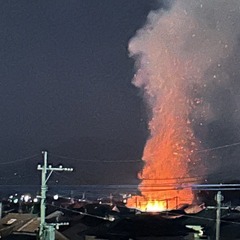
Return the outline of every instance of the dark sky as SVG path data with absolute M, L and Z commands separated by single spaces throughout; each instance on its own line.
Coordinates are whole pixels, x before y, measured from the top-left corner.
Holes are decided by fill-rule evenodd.
M 128 41 L 145 22 L 149 11 L 157 7 L 155 1 L 145 0 L 122 0 L 118 1 L 102 0 L 83 0 L 67 1 L 63 0 L 51 1 L 1 0 L 0 15 L 0 95 L 1 99 L 0 112 L 0 127 L 1 131 L 0 144 L 1 153 L 0 164 L 33 155 L 38 154 L 35 158 L 26 161 L 0 165 L 2 178 L 0 184 L 23 183 L 30 182 L 25 176 L 37 175 L 36 164 L 41 161 L 41 150 L 46 149 L 50 152 L 49 160 L 55 163 L 61 162 L 66 165 L 73 164 L 75 169 L 71 183 L 76 184 L 122 182 L 134 181 L 139 168 L 139 163 L 85 163 L 68 159 L 56 159 L 52 154 L 80 159 L 111 160 L 128 160 L 141 158 L 143 149 L 147 136 L 146 118 L 143 101 L 139 92 L 131 83 L 134 72 L 134 61 L 128 57 Z M 104 172 L 110 172 L 105 178 L 99 177 Z

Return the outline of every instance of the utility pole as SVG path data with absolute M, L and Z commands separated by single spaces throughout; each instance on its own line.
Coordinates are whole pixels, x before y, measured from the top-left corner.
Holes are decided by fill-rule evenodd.
M 220 232 L 221 216 L 221 204 L 222 198 L 221 191 L 218 191 L 216 197 L 217 204 L 216 215 L 216 240 L 220 240 Z
M 0 220 L 2 217 L 2 202 L 0 202 Z
M 37 170 L 41 170 L 42 171 L 41 178 L 41 196 L 40 215 L 40 222 L 39 239 L 42 240 L 54 240 L 55 238 L 55 229 L 50 225 L 46 224 L 45 220 L 46 210 L 46 198 L 47 186 L 47 182 L 54 170 L 55 171 L 73 171 L 73 168 L 64 168 L 61 166 L 60 166 L 57 168 L 50 165 L 48 167 L 47 162 L 47 151 L 43 151 L 44 163 L 43 166 L 39 165 L 38 164 Z M 50 172 L 47 177 L 47 173 L 49 170 Z

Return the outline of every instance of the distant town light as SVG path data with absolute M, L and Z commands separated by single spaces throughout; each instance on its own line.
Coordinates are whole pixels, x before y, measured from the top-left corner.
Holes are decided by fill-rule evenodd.
M 31 198 L 31 196 L 29 195 L 24 195 L 23 200 L 24 198 L 24 202 L 29 202 L 29 201 Z
M 115 221 L 115 217 L 110 215 L 108 218 L 108 220 L 112 222 Z
M 53 196 L 54 201 L 55 200 L 58 200 L 59 199 L 59 195 L 57 194 Z

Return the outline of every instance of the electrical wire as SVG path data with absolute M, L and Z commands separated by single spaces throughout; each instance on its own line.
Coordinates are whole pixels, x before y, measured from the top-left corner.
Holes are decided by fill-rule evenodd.
M 23 179 L 30 178 L 31 177 L 32 179 L 33 175 L 23 175 L 17 174 L 17 175 L 10 177 L 1 177 L 0 181 L 1 180 L 5 180 L 18 179 Z
M 73 210 L 66 208 L 65 208 L 58 206 L 57 207 L 55 205 L 51 204 L 46 204 L 46 205 L 55 207 L 58 209 L 61 209 L 62 210 L 71 212 L 79 214 L 79 215 L 88 216 L 100 219 L 107 220 L 109 221 L 109 218 L 100 216 L 87 213 L 84 213 L 79 211 Z
M 197 153 L 207 152 L 220 149 L 231 147 L 240 145 L 240 142 L 235 142 L 237 143 L 228 144 L 216 147 L 205 149 L 197 151 Z
M 201 190 L 208 191 L 239 191 L 240 189 L 240 188 L 192 188 L 192 191 L 203 191 Z
M 198 216 L 196 216 L 188 214 L 180 214 L 180 215 L 185 217 L 197 219 L 204 220 L 214 221 L 215 223 L 216 219 L 214 218 L 210 218 Z M 227 223 L 238 224 L 240 225 L 240 222 L 230 221 L 222 219 L 221 218 L 221 222 Z M 167 212 L 168 215 L 172 215 L 176 216 L 176 214 L 169 212 Z
M 14 163 L 19 162 L 25 161 L 31 159 L 35 158 L 35 157 L 39 155 L 37 154 L 33 155 L 31 155 L 31 156 L 19 159 L 14 160 L 12 161 L 4 162 L 0 162 L 0 165 L 5 165 Z
M 150 188 L 154 187 L 154 188 L 158 187 L 171 186 L 175 186 L 179 187 L 179 185 L 183 184 L 198 183 L 198 181 L 196 180 L 190 180 L 192 181 L 188 180 L 190 181 L 179 181 L 175 183 L 164 182 L 152 184 L 147 184 L 143 186 L 141 186 L 141 188 L 145 188 L 152 187 Z M 72 180 L 72 178 L 63 175 L 63 173 L 54 172 L 55 175 L 59 176 L 63 176 L 63 178 L 67 179 L 68 180 Z M 139 185 L 117 185 L 118 187 L 123 186 L 125 187 L 128 186 L 135 188 L 136 188 L 140 185 L 142 184 L 137 184 Z M 116 185 L 114 185 L 114 188 L 116 188 Z M 152 178 L 151 180 L 153 180 Z M 159 180 L 158 178 L 157 180 Z M 178 180 L 177 178 L 176 180 Z M 108 186 L 110 186 L 109 184 Z
M 197 176 L 187 177 L 183 177 L 167 178 L 157 178 L 153 179 L 147 178 L 142 178 L 141 180 L 149 181 L 153 181 L 157 180 L 155 181 L 166 180 L 174 180 L 189 179 L 201 179 L 205 177 L 207 177 L 210 175 L 203 175 L 201 176 Z
M 170 187 L 182 188 L 187 188 L 191 187 L 195 190 L 207 190 L 214 187 L 214 188 L 222 186 L 218 189 L 223 189 L 222 187 L 226 187 L 230 184 L 220 184 L 222 185 L 216 184 L 198 184 L 198 179 L 196 178 L 202 179 L 205 175 L 201 176 L 200 176 L 181 178 L 172 178 L 152 179 L 140 179 L 143 180 L 155 181 L 168 180 L 179 180 L 176 182 L 159 182 L 151 184 L 152 183 L 141 185 L 141 183 L 134 185 L 123 185 L 121 184 L 113 185 L 112 188 L 136 188 L 141 187 L 141 189 L 150 188 L 167 187 L 172 186 Z M 72 180 L 72 178 L 64 175 L 61 173 L 55 172 L 53 173 L 66 179 L 68 180 Z M 231 184 L 231 188 L 232 187 L 240 186 L 239 184 Z M 197 183 L 193 185 L 186 185 L 192 183 Z M 100 188 L 103 185 L 99 185 Z M 112 186 L 108 185 L 108 188 Z M 187 184 L 185 185 L 180 185 L 182 184 Z M 218 174 L 213 174 L 216 175 Z
M 84 162 L 88 162 L 105 163 L 119 163 L 136 162 L 143 162 L 143 160 L 142 159 L 132 160 L 103 160 L 85 159 L 75 158 L 49 153 L 49 155 L 63 159 L 74 160 Z M 219 149 L 231 147 L 235 146 L 240 145 L 240 142 L 235 142 L 237 143 L 228 144 L 212 148 L 205 149 L 197 151 L 198 153 L 211 151 Z M 39 155 L 37 154 L 33 155 L 31 155 L 31 156 L 6 162 L 0 162 L 0 165 L 4 165 L 14 163 L 23 161 L 31 159 Z M 194 177 L 189 177 L 192 178 Z
M 87 162 L 104 163 L 127 163 L 134 162 L 132 163 L 141 162 L 143 161 L 142 159 L 132 160 L 102 160 L 86 159 L 74 158 L 66 156 L 59 155 L 55 154 L 49 153 L 49 156 L 57 157 L 63 159 L 72 160 L 82 162 Z
M 71 212 L 79 214 L 79 215 L 88 216 L 105 220 L 110 220 L 106 217 L 103 217 L 96 215 L 85 213 L 78 211 L 66 208 L 61 207 L 57 207 L 58 209 L 62 209 L 62 210 Z M 179 214 L 182 216 L 189 218 L 197 219 L 202 220 L 206 220 L 216 222 L 216 218 L 211 218 L 198 216 L 190 214 Z M 233 221 L 221 219 L 221 222 L 224 223 L 228 223 L 240 225 L 240 222 Z M 168 215 L 176 216 L 176 213 L 172 213 L 169 211 L 163 213 L 166 213 Z M 51 204 L 45 204 L 51 206 L 56 207 L 55 205 Z

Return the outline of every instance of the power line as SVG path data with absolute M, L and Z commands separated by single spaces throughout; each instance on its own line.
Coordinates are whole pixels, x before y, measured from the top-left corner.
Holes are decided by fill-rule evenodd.
M 35 158 L 35 157 L 39 155 L 37 154 L 27 157 L 19 159 L 18 159 L 12 161 L 4 162 L 0 162 L 0 165 L 5 165 L 14 163 L 24 161 Z
M 24 175 L 18 174 L 16 175 L 15 175 L 11 177 L 1 177 L 0 180 L 4 180 L 19 179 L 23 179 L 30 178 L 31 177 L 32 179 L 33 175 Z
M 141 162 L 143 161 L 142 159 L 132 160 L 104 160 L 86 159 L 74 158 L 66 156 L 58 155 L 50 153 L 49 152 L 49 156 L 57 157 L 63 159 L 78 161 L 83 162 L 87 162 L 104 163 L 127 163 L 134 162 L 132 163 Z
M 57 207 L 58 209 L 62 209 L 62 210 L 71 212 L 76 213 L 80 215 L 87 216 L 89 216 L 102 219 L 104 220 L 108 220 L 108 218 L 96 215 L 85 213 L 78 211 L 66 208 L 61 207 Z M 203 220 L 214 221 L 215 223 L 216 219 L 215 218 L 211 218 L 198 216 L 195 216 L 191 214 L 181 214 L 180 212 L 180 215 L 186 217 L 196 219 Z M 240 222 L 238 222 L 226 220 L 221 219 L 221 222 L 235 224 L 240 225 Z M 166 213 L 168 215 L 176 216 L 176 213 L 172 213 L 169 211 L 163 213 Z M 57 206 L 50 204 L 46 204 L 50 206 L 56 207 Z
M 148 178 L 141 179 L 139 180 L 149 181 L 149 183 L 142 185 L 141 184 L 141 183 L 134 185 L 128 185 L 126 186 L 136 187 L 142 187 L 140 188 L 150 187 L 169 186 L 178 186 L 178 188 L 182 184 L 198 183 L 199 181 L 199 179 L 203 179 L 204 177 L 220 175 L 223 172 L 218 172 L 220 173 L 217 173 L 209 175 L 195 176 L 191 177 L 173 178 L 165 178 L 147 179 Z M 73 179 L 62 174 L 60 175 L 66 179 L 71 180 Z M 200 184 L 202 190 L 204 184 Z M 170 181 L 177 181 L 175 182 L 165 182 L 169 180 Z M 57 172 L 53 174 L 59 175 L 61 174 L 57 173 Z M 151 181 L 156 181 L 156 183 L 151 183 Z M 159 182 L 161 181 L 166 181 L 164 182 Z M 205 184 L 206 186 L 210 184 Z M 115 184 L 114 187 L 116 187 Z M 84 180 L 83 178 L 82 180 Z M 125 186 L 127 185 L 123 185 Z
M 214 218 L 210 218 L 206 217 L 196 216 L 188 214 L 180 214 L 180 215 L 185 217 L 197 219 L 204 220 L 214 221 L 215 223 L 216 219 Z M 239 222 L 224 220 L 221 219 L 221 222 L 236 224 L 240 224 L 240 222 Z M 168 215 L 172 215 L 176 216 L 176 215 L 175 213 L 167 212 Z
M 58 209 L 61 209 L 62 210 L 71 212 L 79 214 L 79 215 L 88 216 L 100 219 L 107 220 L 109 221 L 109 218 L 100 216 L 87 213 L 83 212 L 85 213 L 79 211 L 73 210 L 66 208 L 65 208 L 58 206 L 57 207 L 55 205 L 51 204 L 46 204 L 46 205 L 55 207 Z
M 182 177 L 166 178 L 143 178 L 139 180 L 153 181 L 157 180 L 155 181 L 168 180 L 166 181 L 170 180 L 168 181 L 175 180 L 179 180 L 184 179 L 182 180 L 188 179 L 192 179 L 192 180 L 196 179 L 197 180 L 211 177 L 216 176 L 220 176 L 224 174 L 226 174 L 226 170 L 224 173 L 223 171 L 219 172 L 210 174 L 195 176 L 189 177 L 191 176 L 187 177 Z
M 238 183 L 229 183 L 231 184 L 225 183 L 221 183 L 213 184 L 215 183 L 211 184 L 212 183 L 208 184 L 196 184 L 191 186 L 194 187 L 240 187 L 240 184 Z
M 225 173 L 223 172 L 217 172 L 219 173 L 209 174 L 202 175 L 196 176 L 182 177 L 166 178 L 142 178 L 139 180 L 153 181 L 170 180 L 174 180 L 189 179 L 204 179 L 206 177 L 219 175 Z
M 203 191 L 201 190 L 208 191 L 239 191 L 240 189 L 240 188 L 192 188 L 193 191 Z
M 150 183 L 146 185 L 145 183 L 144 186 L 142 186 L 141 185 L 141 183 L 133 186 L 138 187 L 140 186 L 142 187 L 140 188 L 149 187 L 166 186 L 177 186 L 181 184 L 196 183 L 200 182 L 197 180 L 199 179 L 193 179 L 196 177 L 190 178 L 190 177 L 188 178 L 180 178 L 182 179 L 176 178 L 171 178 L 170 180 L 180 180 L 182 181 L 172 182 L 164 182 L 154 183 L 152 184 Z M 153 181 L 157 180 L 156 181 L 164 180 L 168 180 L 170 179 L 165 178 L 167 179 L 146 179 L 149 180 Z M 61 174 L 64 178 L 68 180 L 72 180 L 72 178 L 65 176 L 62 174 Z M 57 172 L 53 174 L 60 175 L 59 173 L 58 173 Z M 184 181 L 184 179 L 189 179 L 188 181 Z M 140 179 L 143 180 L 147 180 L 145 179 Z M 199 178 L 201 178 L 200 176 Z M 84 180 L 83 178 L 82 180 Z M 132 186 L 131 184 L 130 186 Z
M 235 142 L 237 143 L 228 144 L 216 147 L 205 149 L 197 151 L 198 153 L 212 151 L 214 150 L 226 148 L 235 146 L 240 145 L 240 142 Z
M 153 179 L 147 178 L 142 178 L 141 180 L 151 181 L 155 181 L 156 179 L 156 181 L 167 180 L 174 180 L 189 179 L 201 179 L 205 177 L 207 177 L 210 175 L 203 175 L 201 176 L 197 176 L 187 177 L 183 177 L 167 178 L 157 178 Z
M 150 187 L 151 189 L 151 187 L 155 188 L 153 187 L 164 186 L 178 186 L 182 184 L 192 183 L 196 183 L 199 181 L 195 180 L 195 182 L 193 179 L 192 181 L 188 181 L 174 182 L 170 183 L 166 182 L 156 183 L 151 184 L 149 183 L 150 184 L 145 184 L 141 185 L 141 183 L 139 184 L 140 188 Z

